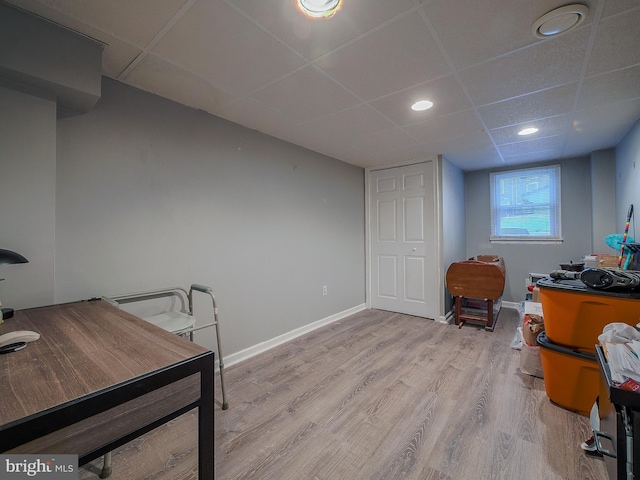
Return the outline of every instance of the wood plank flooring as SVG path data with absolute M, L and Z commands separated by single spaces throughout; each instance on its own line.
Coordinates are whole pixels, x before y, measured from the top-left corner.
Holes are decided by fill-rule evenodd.
M 215 442 L 215 471 L 217 480 L 261 479 L 287 480 L 434 479 L 474 480 L 479 479 L 542 479 L 583 480 L 608 478 L 602 459 L 586 456 L 578 445 L 591 435 L 586 418 L 553 405 L 546 397 L 543 380 L 519 373 L 520 352 L 509 348 L 518 323 L 517 311 L 503 307 L 493 333 L 468 323 L 460 329 L 428 320 L 377 310 L 367 310 L 322 328 L 227 369 L 226 375 L 230 409 L 223 412 L 219 407 L 221 395 L 216 381 Z M 114 480 L 143 478 L 166 479 L 195 478 L 196 453 L 195 418 L 186 416 L 158 432 L 154 431 L 113 455 Z M 80 479 L 95 478 L 96 461 L 82 470 Z M 151 442 L 156 444 L 155 450 L 144 445 Z

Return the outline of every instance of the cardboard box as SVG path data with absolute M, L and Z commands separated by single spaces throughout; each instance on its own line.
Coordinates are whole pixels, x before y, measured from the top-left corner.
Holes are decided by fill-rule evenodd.
M 619 255 L 603 254 L 595 255 L 596 262 L 595 268 L 617 268 L 618 266 Z M 632 270 L 636 270 L 638 266 L 636 255 L 632 254 L 628 265 L 628 269 Z M 621 268 L 625 268 L 626 263 L 628 255 L 624 255 L 622 261 Z
M 617 255 L 603 254 L 599 254 L 597 257 L 597 268 L 615 268 L 618 266 L 618 262 L 619 256 Z M 626 255 L 623 259 L 623 266 L 626 259 Z
M 542 304 L 535 302 L 525 302 L 523 326 L 522 327 L 522 335 L 524 344 L 531 346 L 538 346 L 537 339 L 538 335 L 545 330 L 542 312 Z

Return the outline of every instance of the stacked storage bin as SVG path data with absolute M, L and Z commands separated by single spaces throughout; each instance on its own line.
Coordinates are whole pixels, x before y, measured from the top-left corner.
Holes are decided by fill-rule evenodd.
M 633 325 L 640 323 L 640 293 L 616 292 L 588 288 L 579 280 L 557 280 L 545 279 L 538 281 L 546 331 L 537 338 L 541 348 L 541 358 L 547 396 L 557 405 L 587 416 L 599 392 L 599 371 L 595 354 L 595 346 L 604 327 L 610 323 L 621 322 Z

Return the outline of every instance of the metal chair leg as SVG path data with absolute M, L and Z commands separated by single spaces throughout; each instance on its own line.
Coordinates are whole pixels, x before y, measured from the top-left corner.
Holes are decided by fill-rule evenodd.
M 103 467 L 100 474 L 99 475 L 100 478 L 105 479 L 109 477 L 112 473 L 111 458 L 112 454 L 111 452 L 107 452 L 103 457 Z

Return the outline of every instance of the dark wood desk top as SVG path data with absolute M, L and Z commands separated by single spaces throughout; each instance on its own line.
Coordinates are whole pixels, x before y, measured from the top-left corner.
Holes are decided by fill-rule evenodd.
M 25 349 L 0 356 L 0 387 L 1 391 L 0 427 L 94 393 L 208 352 L 208 350 L 140 319 L 101 300 L 77 302 L 16 311 L 15 316 L 0 325 L 0 334 L 18 330 L 31 330 L 39 333 L 42 338 L 27 345 Z

